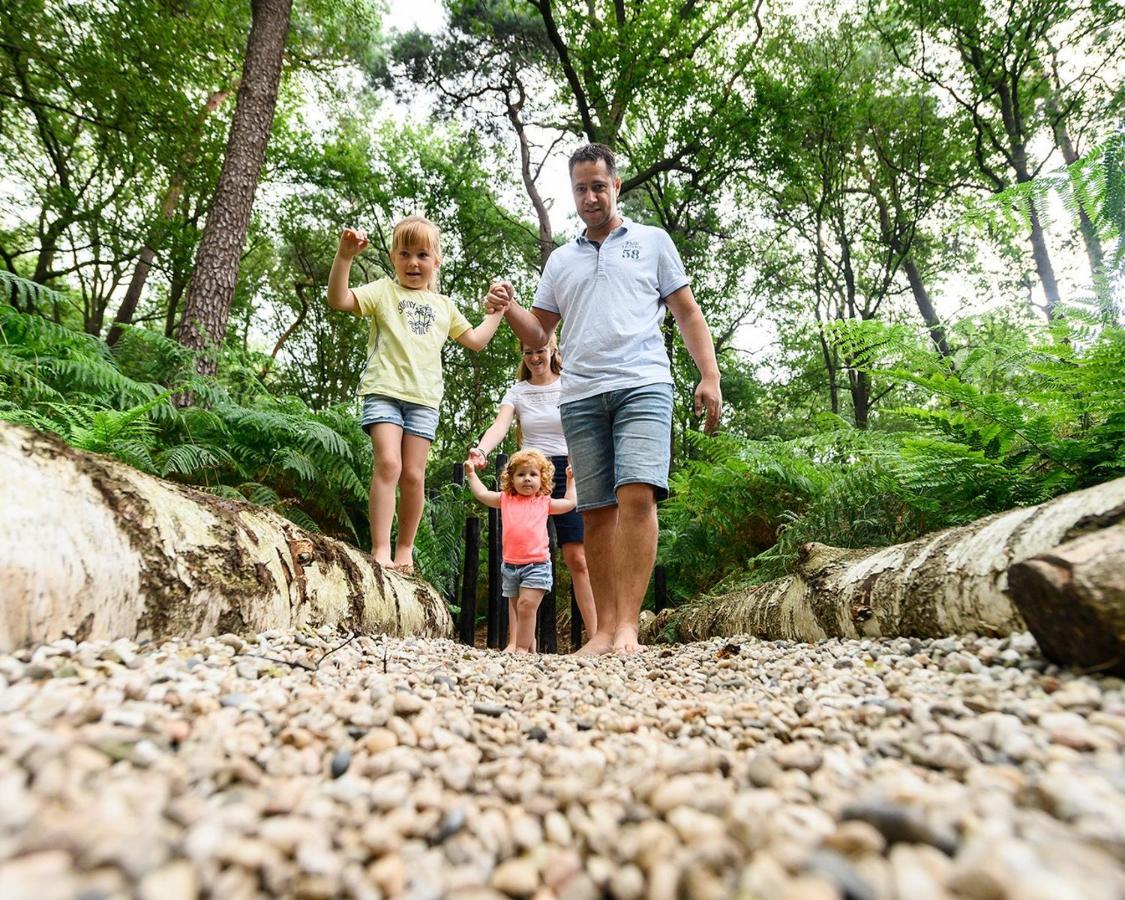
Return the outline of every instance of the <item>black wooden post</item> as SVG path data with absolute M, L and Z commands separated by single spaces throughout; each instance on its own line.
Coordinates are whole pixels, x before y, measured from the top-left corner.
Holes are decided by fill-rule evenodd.
M 459 638 L 462 643 L 473 646 L 475 642 L 475 630 L 477 583 L 479 570 L 480 520 L 476 515 L 470 515 L 466 520 L 464 533 L 465 539 L 464 543 L 465 549 L 461 587 L 459 629 Z M 454 482 L 460 484 L 464 483 L 463 463 L 455 463 Z
M 447 604 L 451 607 L 460 607 L 460 588 L 458 579 L 455 573 L 450 593 L 446 596 Z M 460 486 L 464 484 L 464 479 L 463 464 L 459 462 L 453 463 L 452 478 L 453 484 Z M 458 634 L 460 631 L 460 622 L 458 619 Z
M 549 549 L 552 577 L 552 589 L 546 593 L 538 609 L 537 620 L 538 650 L 543 653 L 557 653 L 557 632 L 556 591 L 558 575 L 558 569 L 556 562 L 557 537 L 553 520 L 548 519 Z
M 656 565 L 654 569 L 654 610 L 658 613 L 669 606 L 667 589 L 665 569 L 663 565 Z
M 503 596 L 500 569 L 502 561 L 502 522 L 499 510 L 490 508 L 488 514 L 488 596 L 487 619 L 487 647 L 497 649 L 506 646 L 508 637 L 507 599 Z M 496 486 L 498 490 L 500 475 L 506 466 L 508 458 L 507 454 L 499 453 L 495 460 Z
M 572 580 L 571 593 L 571 613 L 570 644 L 572 652 L 576 651 L 581 647 L 583 628 L 583 622 L 576 598 Z
M 487 647 L 493 649 L 501 647 L 499 632 L 499 608 L 501 600 L 500 561 L 500 513 L 496 508 L 488 508 L 488 590 L 487 613 Z

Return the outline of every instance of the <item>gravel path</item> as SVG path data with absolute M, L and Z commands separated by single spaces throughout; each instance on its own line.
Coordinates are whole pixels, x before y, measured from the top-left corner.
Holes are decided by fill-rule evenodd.
M 791 900 L 830 898 L 1121 900 L 1125 895 L 1125 681 L 1073 674 L 1044 665 L 1031 638 L 830 642 L 814 646 L 747 640 L 648 649 L 634 658 L 511 657 L 442 641 L 357 639 L 324 657 L 342 636 L 276 632 L 246 641 L 235 636 L 144 645 L 60 642 L 0 658 L 0 898 L 64 898 L 320 897 L 753 898 Z

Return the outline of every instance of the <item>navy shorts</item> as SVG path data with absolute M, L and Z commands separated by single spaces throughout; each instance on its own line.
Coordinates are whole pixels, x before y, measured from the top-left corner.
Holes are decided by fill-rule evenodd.
M 555 526 L 557 542 L 559 546 L 568 543 L 581 543 L 584 539 L 584 528 L 581 514 L 576 509 L 565 513 L 550 516 Z M 564 497 L 566 492 L 566 468 L 568 464 L 568 456 L 550 456 L 551 461 L 555 466 L 553 498 L 560 499 Z

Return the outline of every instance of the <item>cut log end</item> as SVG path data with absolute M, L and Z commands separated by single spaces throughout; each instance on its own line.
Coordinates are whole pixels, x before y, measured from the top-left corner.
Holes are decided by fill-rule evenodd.
M 1125 677 L 1125 525 L 1119 524 L 1065 543 L 1054 550 L 1017 563 L 1008 570 L 1008 590 L 1046 657 L 1059 664 L 1076 666 L 1090 672 L 1103 672 Z

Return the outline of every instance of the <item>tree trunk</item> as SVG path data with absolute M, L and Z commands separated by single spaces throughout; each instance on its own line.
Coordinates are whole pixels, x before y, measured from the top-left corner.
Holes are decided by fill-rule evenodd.
M 125 295 L 118 309 L 106 341 L 112 347 L 119 339 L 125 325 L 131 324 L 159 245 L 166 229 L 173 216 L 184 187 L 187 176 L 194 164 L 201 132 L 206 119 L 229 95 L 230 90 L 214 91 L 200 110 L 188 147 L 175 172 L 163 199 L 159 218 L 153 226 L 140 253 Z
M 273 120 L 287 34 L 289 30 L 292 0 L 252 0 L 252 24 L 226 154 L 215 194 L 200 243 L 178 335 L 179 343 L 197 352 L 221 344 L 225 332 L 256 189 Z M 200 354 L 196 365 L 201 374 L 213 374 L 218 364 L 210 354 Z
M 0 652 L 70 636 L 78 640 L 206 635 L 230 631 L 252 633 L 273 628 L 336 625 L 363 632 L 451 637 L 453 623 L 443 600 L 428 584 L 383 569 L 359 550 L 321 535 L 308 533 L 271 511 L 159 480 L 115 461 L 69 448 L 55 437 L 0 422 L 0 483 L 5 487 L 0 510 Z
M 1029 218 L 1031 231 L 1030 238 L 1035 266 L 1045 292 L 1045 311 L 1048 322 L 1054 319 L 1060 298 L 1059 291 L 1044 231 L 1036 206 L 1035 198 L 1029 194 L 1028 199 Z
M 1119 524 L 1079 537 L 1052 550 L 1017 563 L 1009 571 L 1009 591 L 1046 657 L 1056 662 L 1125 677 L 1125 521 L 1125 506 L 1114 511 Z
M 1097 229 L 1086 210 L 1085 198 L 1078 196 L 1077 202 L 1079 229 L 1083 239 L 1091 271 L 1092 278 L 1095 284 L 1105 276 L 1104 255 Z M 1064 117 L 1059 108 L 1056 95 L 1053 90 L 1049 90 L 1046 96 L 1045 109 L 1052 123 L 1056 146 L 1060 151 L 1067 166 L 1073 166 L 1079 158 L 1068 131 Z M 1057 70 L 1054 88 L 1058 90 Z
M 552 227 L 547 206 L 540 193 L 531 167 L 531 149 L 521 114 L 525 99 L 522 83 L 517 81 L 519 96 L 516 102 L 508 101 L 507 106 L 507 114 L 510 122 L 517 135 L 520 152 L 521 174 L 525 189 L 535 210 L 538 226 L 539 260 L 540 272 L 544 269 L 548 259 L 554 248 Z
M 930 298 L 919 270 L 912 256 L 906 256 L 903 260 L 903 266 L 919 312 L 929 331 L 931 337 L 942 358 L 951 361 L 952 354 L 947 341 L 946 334 Z
M 1125 518 L 1125 477 L 1098 486 L 1062 496 L 1042 504 L 990 516 L 969 525 L 938 532 L 904 544 L 879 549 L 845 550 L 814 543 L 802 546 L 795 574 L 699 605 L 646 617 L 641 636 L 650 641 L 673 623 L 681 640 L 699 640 L 716 636 L 753 635 L 763 639 L 813 641 L 834 637 L 849 638 L 911 636 L 928 638 L 967 633 L 1001 635 L 1024 629 L 1026 624 L 1007 594 L 1007 571 L 1016 562 L 1047 552 L 1087 530 L 1091 518 L 1100 517 L 1102 526 Z

